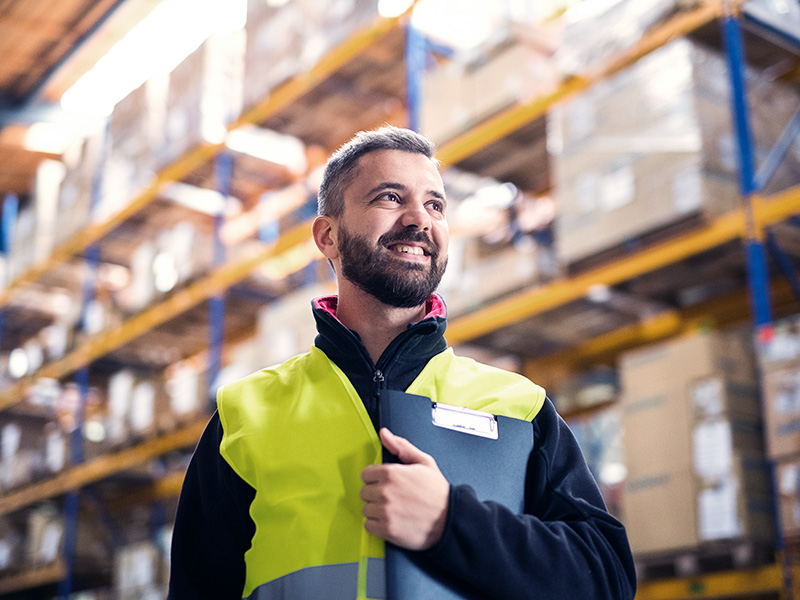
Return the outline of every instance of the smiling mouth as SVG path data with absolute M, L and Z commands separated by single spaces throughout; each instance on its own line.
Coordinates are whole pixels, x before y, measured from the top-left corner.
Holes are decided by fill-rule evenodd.
M 390 247 L 390 249 L 398 253 L 405 254 L 421 256 L 428 255 L 423 248 L 418 246 L 412 246 L 400 244 L 397 244 Z

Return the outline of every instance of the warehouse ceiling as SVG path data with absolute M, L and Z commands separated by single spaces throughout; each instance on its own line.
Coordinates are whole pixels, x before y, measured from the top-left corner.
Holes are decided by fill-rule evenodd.
M 30 190 L 37 165 L 47 154 L 28 149 L 25 143 L 33 124 L 65 118 L 59 103 L 62 94 L 96 63 L 98 59 L 151 11 L 161 0 L 0 0 L 0 84 L 0 195 L 7 193 L 28 194 Z

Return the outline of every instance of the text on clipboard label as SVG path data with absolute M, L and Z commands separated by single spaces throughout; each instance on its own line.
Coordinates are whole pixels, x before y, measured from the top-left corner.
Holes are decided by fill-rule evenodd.
M 432 422 L 436 426 L 472 435 L 493 439 L 498 439 L 498 424 L 495 415 L 486 412 L 440 403 L 432 403 Z

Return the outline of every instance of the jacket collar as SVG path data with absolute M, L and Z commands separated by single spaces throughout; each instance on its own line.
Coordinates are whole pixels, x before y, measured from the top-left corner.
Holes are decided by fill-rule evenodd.
M 442 298 L 434 293 L 427 302 L 427 315 L 421 321 L 410 324 L 386 349 L 376 365 L 372 361 L 357 332 L 346 328 L 336 316 L 338 297 L 328 296 L 312 300 L 312 307 L 318 331 L 315 344 L 320 349 L 359 387 L 356 381 L 364 377 L 371 380 L 376 370 L 380 369 L 386 377 L 386 387 L 403 390 L 433 356 L 445 350 L 447 346 L 444 336 L 446 325 L 446 307 Z

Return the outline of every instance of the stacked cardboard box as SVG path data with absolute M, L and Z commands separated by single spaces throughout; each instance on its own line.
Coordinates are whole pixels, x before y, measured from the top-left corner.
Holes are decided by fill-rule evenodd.
M 772 334 L 760 337 L 759 354 L 765 410 L 767 448 L 770 458 L 777 462 L 777 489 L 779 497 L 781 526 L 785 534 L 793 536 L 800 535 L 800 316 L 795 315 L 777 321 L 773 326 Z
M 620 377 L 622 385 L 621 411 L 627 474 L 624 502 L 624 517 L 634 553 L 649 554 L 696 547 L 706 541 L 738 539 L 768 540 L 772 533 L 771 502 L 769 498 L 769 478 L 764 455 L 754 354 L 747 333 L 709 332 L 688 336 L 629 352 L 620 359 Z
M 17 571 L 23 566 L 24 562 L 25 532 L 25 524 L 18 515 L 3 515 L 0 519 L 0 574 Z
M 727 72 L 723 55 L 687 39 L 679 39 L 638 61 L 635 65 L 548 112 L 548 147 L 551 153 L 560 216 L 556 222 L 556 250 L 561 264 L 570 264 L 645 234 L 689 218 L 709 218 L 737 208 L 739 202 L 736 141 L 731 124 Z M 751 121 L 756 155 L 763 155 L 774 143 L 800 103 L 797 92 L 751 69 L 748 74 L 752 110 Z M 800 180 L 800 155 L 790 152 L 764 191 L 782 189 Z
M 247 45 L 245 61 L 244 106 L 249 107 L 267 98 L 274 89 L 292 77 L 313 67 L 324 54 L 356 32 L 366 27 L 378 18 L 377 0 L 336 0 L 326 3 L 324 10 L 320 10 L 320 4 L 313 0 L 305 0 L 290 2 L 273 2 L 261 0 L 248 0 L 248 11 L 246 27 Z
M 128 314 L 140 311 L 152 303 L 163 294 L 171 291 L 176 287 L 208 271 L 212 267 L 214 247 L 210 235 L 204 234 L 192 222 L 182 221 L 172 227 L 159 230 L 154 239 L 147 239 L 139 243 L 130 255 L 130 281 L 114 297 L 115 307 L 109 307 Z M 109 314 L 113 315 L 114 311 L 110 310 Z
M 190 422 L 200 418 L 208 412 L 209 406 L 207 395 L 206 368 L 199 360 L 184 360 L 169 366 L 165 372 L 165 388 L 168 398 L 170 415 L 177 425 Z
M 509 293 L 523 289 L 541 280 L 543 270 L 541 261 L 546 260 L 547 250 L 535 244 L 529 239 L 517 244 L 510 243 L 486 244 L 476 237 L 452 241 L 449 255 L 447 280 L 443 280 L 440 290 L 446 301 L 449 315 L 453 317 L 479 308 Z
M 424 79 L 420 119 L 420 130 L 436 143 L 443 143 L 502 110 L 553 90 L 557 84 L 556 73 L 549 58 L 551 54 L 550 41 L 546 36 L 522 36 L 516 27 L 509 26 L 503 39 L 492 41 L 492 47 L 482 48 L 480 53 L 472 52 L 464 56 L 458 56 L 425 73 Z
M 115 105 L 108 123 L 108 150 L 103 166 L 101 193 L 96 208 L 95 216 L 100 220 L 105 220 L 126 206 L 137 194 L 154 181 L 157 169 L 157 157 L 164 145 L 167 87 L 168 80 L 167 75 L 156 75 L 133 91 Z
M 158 433 L 172 428 L 173 420 L 169 410 L 169 402 L 161 378 L 137 374 L 128 369 L 115 372 L 108 382 L 108 402 L 104 412 L 106 437 L 105 443 L 113 447 L 128 444 L 135 441 L 151 437 Z
M 202 45 L 179 64 L 169 75 L 164 142 L 159 152 L 156 166 L 160 169 L 173 162 L 193 147 L 203 143 L 223 143 L 228 124 L 240 114 L 242 107 L 244 44 L 244 30 L 233 33 L 217 34 L 209 37 Z
M 55 244 L 64 243 L 88 224 L 92 218 L 91 214 L 93 187 L 98 180 L 103 158 L 104 132 L 100 132 L 88 136 L 73 145 L 62 157 L 67 171 L 61 185 L 57 210 L 59 226 L 54 230 Z
M 634 46 L 648 30 L 662 22 L 681 8 L 692 4 L 694 0 L 583 0 L 566 10 L 560 21 L 563 27 L 563 39 L 554 57 L 560 71 L 566 75 L 586 74 L 597 70 L 610 60 Z
M 315 284 L 304 287 L 285 295 L 262 309 L 258 317 L 257 332 L 257 340 L 254 349 L 256 353 L 255 360 L 249 364 L 256 368 L 250 371 L 279 363 L 295 355 L 308 351 L 316 336 L 316 328 L 311 305 L 312 299 L 335 293 L 334 288 L 325 284 Z
M 117 550 L 114 559 L 114 583 L 115 597 L 119 600 L 145 600 L 163 598 L 163 591 L 160 587 L 162 558 L 158 546 L 152 542 L 139 542 L 127 545 Z
M 67 440 L 63 432 L 46 418 L 17 416 L 7 419 L 0 431 L 0 445 L 2 460 L 0 467 L 0 489 L 10 489 L 28 484 L 62 470 L 66 464 Z
M 52 503 L 47 503 L 31 509 L 27 512 L 24 558 L 25 567 L 39 567 L 51 564 L 62 556 L 63 550 L 65 523 L 64 517 L 58 506 Z M 108 530 L 100 520 L 88 512 L 79 514 L 76 539 L 72 541 L 75 545 L 75 561 L 74 565 L 77 570 L 90 570 L 95 574 L 102 573 L 110 567 L 111 547 Z

